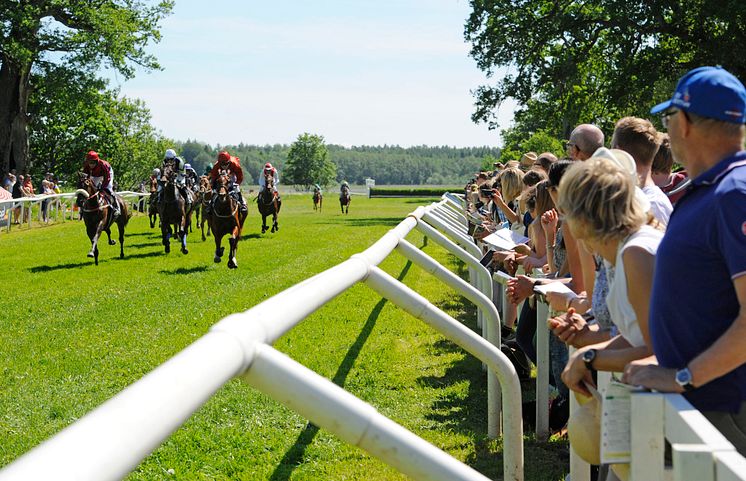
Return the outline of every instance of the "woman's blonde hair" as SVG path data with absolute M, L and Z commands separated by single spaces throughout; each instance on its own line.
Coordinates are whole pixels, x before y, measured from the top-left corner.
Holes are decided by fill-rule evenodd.
M 603 158 L 594 157 L 583 162 L 576 163 L 570 167 L 562 178 L 559 186 L 557 208 L 572 224 L 580 224 L 584 232 L 572 232 L 580 238 L 589 237 L 601 242 L 625 238 L 647 222 L 647 215 L 635 198 L 635 188 L 632 178 L 613 161 Z
M 503 198 L 506 203 L 515 199 L 521 194 L 523 188 L 522 180 L 524 174 L 519 168 L 507 168 L 500 174 L 501 190 Z
M 554 208 L 554 203 L 549 192 L 548 184 L 548 180 L 544 179 L 535 186 L 536 190 L 536 202 L 535 204 L 537 217 L 539 217 L 546 212 Z

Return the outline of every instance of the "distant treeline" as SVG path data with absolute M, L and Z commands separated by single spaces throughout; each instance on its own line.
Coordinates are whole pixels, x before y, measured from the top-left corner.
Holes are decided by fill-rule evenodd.
M 368 177 L 375 179 L 377 185 L 399 184 L 424 185 L 462 184 L 478 170 L 485 160 L 499 157 L 500 149 L 488 147 L 468 147 L 462 148 L 443 146 L 438 147 L 420 146 L 411 147 L 387 146 L 362 146 L 349 148 L 337 145 L 327 144 L 330 159 L 337 167 L 337 182 L 344 180 L 354 184 L 363 184 Z M 279 167 L 282 181 L 282 171 L 290 146 L 282 144 L 260 146 L 241 144 L 234 146 L 213 146 L 189 140 L 178 145 L 180 153 L 200 174 L 213 162 L 219 150 L 228 150 L 231 154 L 239 157 L 250 182 L 255 182 L 263 166 L 267 161 Z

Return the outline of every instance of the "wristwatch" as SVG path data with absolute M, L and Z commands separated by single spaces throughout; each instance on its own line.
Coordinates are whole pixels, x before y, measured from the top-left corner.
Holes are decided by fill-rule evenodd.
M 597 355 L 597 349 L 589 349 L 582 354 L 582 360 L 584 361 L 586 368 L 590 371 L 594 371 L 592 364 L 595 359 Z
M 692 376 L 691 372 L 688 367 L 684 367 L 676 372 L 675 376 L 675 380 L 677 384 L 681 386 L 685 391 L 691 391 L 695 388 L 692 384 Z

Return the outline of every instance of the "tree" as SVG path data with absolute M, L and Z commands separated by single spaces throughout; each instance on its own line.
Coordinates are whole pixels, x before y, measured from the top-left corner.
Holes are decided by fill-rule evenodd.
M 746 2 L 739 0 L 652 0 L 648 1 L 600 0 L 589 2 L 578 0 L 471 0 L 472 12 L 465 26 L 465 37 L 472 45 L 471 54 L 480 69 L 492 77 L 497 73 L 507 72 L 495 85 L 482 85 L 475 90 L 476 108 L 471 120 L 487 122 L 491 128 L 498 127 L 495 108 L 507 98 L 516 99 L 522 107 L 515 115 L 515 129 L 526 137 L 542 128 L 559 138 L 566 138 L 573 127 L 581 122 L 592 122 L 609 129 L 615 120 L 624 115 L 648 116 L 652 105 L 669 97 L 678 78 L 686 71 L 696 66 L 721 64 L 741 79 L 746 78 L 746 58 L 741 53 L 746 37 Z
M 159 68 L 156 60 L 144 51 L 149 41 L 159 41 L 158 24 L 171 11 L 174 1 L 164 0 L 152 6 L 136 0 L 0 0 L 0 174 L 12 168 L 25 171 L 29 153 L 28 134 L 29 113 L 28 102 L 33 86 L 32 74 L 38 62 L 48 60 L 52 52 L 59 56 L 59 63 L 89 74 L 104 66 L 118 71 L 126 78 L 133 77 L 135 66 L 151 69 Z
M 328 153 L 323 136 L 304 133 L 292 144 L 288 153 L 285 168 L 283 175 L 287 183 L 297 184 L 308 188 L 315 183 L 325 186 L 329 185 L 335 180 L 336 172 L 336 165 L 328 159 Z

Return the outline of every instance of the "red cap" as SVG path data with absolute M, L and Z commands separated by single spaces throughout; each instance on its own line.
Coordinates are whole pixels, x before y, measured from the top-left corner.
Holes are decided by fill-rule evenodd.
M 99 157 L 98 153 L 94 151 L 89 151 L 86 155 L 86 160 L 89 161 L 93 160 L 98 161 L 100 160 Z
M 217 157 L 218 162 L 229 161 L 230 161 L 231 157 L 229 153 L 226 151 L 221 151 L 218 155 L 218 159 Z
M 266 171 L 267 170 L 271 169 L 273 168 L 270 162 L 267 162 L 264 167 Z

